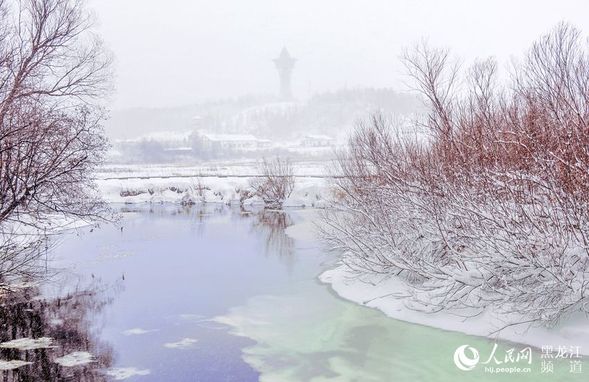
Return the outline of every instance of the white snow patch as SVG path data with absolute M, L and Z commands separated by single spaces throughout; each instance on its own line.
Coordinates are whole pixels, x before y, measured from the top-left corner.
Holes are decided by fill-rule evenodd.
M 106 168 L 101 171 L 97 184 L 100 192 L 106 201 L 112 203 L 170 203 L 187 204 L 210 203 L 239 204 L 243 190 L 250 190 L 250 176 L 257 174 L 256 166 L 223 166 L 223 170 L 211 172 L 201 167 L 177 167 L 171 168 L 159 166 L 144 166 L 138 167 L 130 166 L 122 172 L 118 172 L 115 168 Z M 325 177 L 325 172 L 318 163 L 310 169 L 300 163 L 295 166 L 295 173 L 300 176 L 295 179 L 294 191 L 284 203 L 284 207 L 325 207 L 331 194 L 329 190 L 329 182 Z M 262 201 L 255 197 L 244 201 L 245 205 L 258 204 Z M 208 175 L 202 177 L 196 174 Z
M 129 329 L 122 332 L 125 336 L 136 335 L 141 335 L 157 331 L 157 329 L 149 329 L 135 328 L 131 328 L 133 329 Z
M 125 368 L 112 368 L 106 371 L 107 375 L 112 377 L 116 380 L 124 380 L 134 376 L 144 376 L 150 374 L 150 369 L 140 369 L 133 367 L 127 367 Z
M 181 349 L 185 349 L 193 347 L 193 346 L 197 341 L 196 339 L 190 338 L 184 338 L 179 341 L 170 343 L 168 343 L 164 344 L 164 347 L 168 348 Z
M 312 221 L 306 220 L 302 222 L 294 224 L 290 226 L 285 229 L 285 234 L 293 239 L 302 241 L 309 242 L 313 241 L 317 239 L 317 228 Z
M 58 326 L 63 325 L 64 321 L 63 319 L 58 318 L 54 318 L 50 320 L 49 319 L 49 324 L 53 326 Z
M 90 363 L 95 361 L 91 353 L 80 351 L 78 352 L 73 352 L 61 357 L 55 359 L 54 362 L 59 364 L 65 367 L 71 367 L 85 364 Z
M 51 345 L 52 343 L 52 338 L 46 337 L 42 337 L 37 339 L 26 338 L 22 338 L 0 343 L 0 348 L 11 348 L 21 350 L 30 350 L 44 348 L 48 348 L 55 347 Z
M 5 370 L 10 370 L 18 368 L 22 366 L 32 364 L 32 362 L 28 362 L 20 360 L 12 360 L 10 361 L 0 360 L 0 370 L 4 371 Z
M 323 283 L 330 284 L 333 290 L 343 298 L 362 305 L 378 309 L 391 318 L 431 327 L 499 340 L 504 340 L 534 346 L 540 348 L 544 346 L 579 346 L 582 354 L 589 355 L 589 320 L 585 317 L 570 317 L 555 328 L 536 327 L 522 324 L 505 328 L 491 335 L 506 324 L 498 312 L 487 311 L 475 317 L 465 318 L 451 312 L 426 313 L 413 310 L 407 307 L 405 298 L 398 296 L 409 295 L 407 287 L 400 279 L 393 277 L 383 280 L 382 276 L 366 274 L 360 277 L 346 266 L 341 264 L 335 268 L 324 272 L 318 277 Z

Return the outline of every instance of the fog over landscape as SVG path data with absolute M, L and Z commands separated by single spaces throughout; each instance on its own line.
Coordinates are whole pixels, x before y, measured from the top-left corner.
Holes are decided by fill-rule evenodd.
M 447 0 L 0 0 L 0 378 L 7 382 L 27 381 L 382 382 L 558 381 L 586 382 L 589 350 L 589 3 L 585 0 Z
M 549 1 L 494 1 L 378 0 L 362 1 L 312 0 L 290 1 L 255 0 L 250 1 L 228 0 L 166 1 L 165 5 L 158 1 L 126 0 L 92 0 L 88 3 L 98 18 L 97 29 L 116 58 L 116 89 L 113 108 L 150 107 L 163 108 L 256 94 L 277 94 L 276 74 L 272 61 L 284 46 L 298 59 L 293 77 L 294 96 L 303 100 L 317 93 L 347 88 L 370 87 L 392 87 L 400 91 L 406 90 L 406 73 L 399 59 L 402 49 L 425 37 L 435 46 L 448 47 L 464 60 L 494 56 L 504 64 L 513 56 L 519 57 L 538 36 L 561 21 L 570 22 L 582 30 L 589 28 L 589 21 L 586 16 L 589 5 L 583 0 Z
M 502 68 L 508 69 L 511 61 L 518 58 L 538 35 L 546 31 L 546 26 L 567 20 L 583 30 L 589 23 L 582 10 L 589 10 L 587 3 L 582 1 L 564 1 L 555 9 L 551 1 L 519 2 L 423 1 L 301 1 L 293 2 L 255 1 L 221 1 L 217 2 L 172 0 L 163 7 L 159 2 L 92 0 L 90 5 L 98 20 L 97 29 L 114 55 L 116 72 L 111 117 L 104 127 L 113 140 L 137 138 L 154 132 L 167 131 L 186 132 L 204 128 L 210 132 L 243 132 L 274 140 L 281 137 L 286 130 L 298 138 L 323 130 L 333 138 L 342 138 L 358 120 L 375 111 L 405 115 L 419 112 L 419 103 L 409 94 L 412 88 L 399 57 L 404 49 L 421 39 L 426 39 L 434 46 L 451 47 L 452 53 L 468 64 L 477 58 L 496 57 Z M 278 111 L 271 106 L 280 100 L 278 76 L 273 61 L 284 46 L 296 60 L 291 79 L 293 98 Z M 382 89 L 390 93 L 377 96 L 363 94 L 363 89 Z M 265 109 L 256 121 L 245 117 Z M 194 117 L 207 117 L 209 122 L 194 123 Z

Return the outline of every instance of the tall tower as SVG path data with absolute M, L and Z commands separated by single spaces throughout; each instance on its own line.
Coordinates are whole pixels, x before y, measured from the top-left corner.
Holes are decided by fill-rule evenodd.
M 285 46 L 283 48 L 280 54 L 277 58 L 273 60 L 277 69 L 279 75 L 280 81 L 280 93 L 281 99 L 287 101 L 292 100 L 291 79 L 292 70 L 296 61 L 296 59 L 291 56 Z

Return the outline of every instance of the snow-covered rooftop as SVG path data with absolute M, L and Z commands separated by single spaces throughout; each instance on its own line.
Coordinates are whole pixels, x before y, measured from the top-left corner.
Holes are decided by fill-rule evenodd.
M 326 135 L 316 134 L 307 134 L 303 137 L 307 139 L 324 140 L 334 140 L 334 138 Z
M 153 132 L 134 138 L 120 140 L 117 142 L 134 142 L 147 141 L 170 142 L 174 142 L 183 141 L 188 139 L 192 133 L 191 131 L 183 131 L 179 132 L 173 131 L 161 131 L 157 132 Z
M 199 135 L 211 141 L 226 142 L 269 142 L 269 140 L 265 139 L 258 138 L 250 134 L 217 134 L 200 132 Z

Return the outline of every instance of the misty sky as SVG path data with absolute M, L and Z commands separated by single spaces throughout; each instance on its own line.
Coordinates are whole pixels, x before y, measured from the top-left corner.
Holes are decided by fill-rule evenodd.
M 503 64 L 526 49 L 532 41 L 561 21 L 569 21 L 589 35 L 589 1 L 585 0 L 510 0 L 478 1 L 398 0 L 153 0 L 89 0 L 88 5 L 98 18 L 97 29 L 115 56 L 116 90 L 112 105 L 116 109 L 131 107 L 164 107 L 189 104 L 204 100 L 251 94 L 276 93 L 278 88 L 277 76 L 272 61 L 284 44 L 298 60 L 293 77 L 293 89 L 296 97 L 302 99 L 315 92 L 348 87 L 371 86 L 380 87 L 391 86 L 403 89 L 406 78 L 398 59 L 403 48 L 423 37 L 428 38 L 432 44 L 450 48 L 467 61 L 477 57 L 496 56 Z

